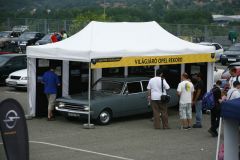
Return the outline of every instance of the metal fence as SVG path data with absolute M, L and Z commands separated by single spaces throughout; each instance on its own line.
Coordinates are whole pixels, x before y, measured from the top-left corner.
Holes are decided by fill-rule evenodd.
M 218 42 L 224 45 L 230 45 L 231 43 L 228 39 L 228 33 L 233 30 L 237 32 L 238 33 L 240 33 L 240 26 L 217 25 L 211 25 L 189 24 L 172 24 L 160 23 L 161 26 L 168 31 L 173 34 L 177 36 L 194 42 L 207 41 L 213 41 Z M 25 25 L 29 26 L 30 31 L 40 31 L 38 32 L 48 33 L 57 31 L 66 30 L 70 35 L 73 34 L 82 29 L 83 26 L 79 26 L 79 28 L 73 27 L 73 20 L 51 19 L 44 19 L 22 18 L 18 18 L 12 19 L 14 18 L 1 19 L 0 17 L 0 30 L 11 30 L 13 26 L 20 25 Z

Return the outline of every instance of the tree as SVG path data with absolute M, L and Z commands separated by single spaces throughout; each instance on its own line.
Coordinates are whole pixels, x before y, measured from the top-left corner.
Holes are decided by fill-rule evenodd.
M 82 14 L 81 14 L 74 19 L 71 25 L 69 30 L 69 34 L 71 35 L 79 31 L 86 26 L 89 22 L 94 21 L 108 21 L 111 19 L 105 15 L 105 16 L 102 14 L 98 14 L 91 12 L 86 12 Z

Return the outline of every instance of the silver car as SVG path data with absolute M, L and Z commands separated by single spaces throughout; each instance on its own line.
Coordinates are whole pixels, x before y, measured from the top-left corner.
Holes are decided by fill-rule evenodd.
M 147 87 L 149 78 L 143 77 L 131 77 L 127 78 L 102 78 L 95 83 L 92 89 L 91 100 L 91 118 L 97 120 L 99 123 L 104 125 L 109 123 L 114 118 L 133 115 L 147 113 L 152 111 L 147 98 Z M 87 93 L 82 93 L 84 94 L 72 95 L 70 99 L 65 97 L 56 99 L 56 110 L 62 113 L 66 118 L 73 117 L 79 117 L 86 118 L 89 111 L 88 102 L 88 98 Z M 171 95 L 171 99 L 168 105 L 171 106 L 176 106 L 178 103 L 178 98 L 176 95 L 176 89 L 170 89 L 169 94 Z

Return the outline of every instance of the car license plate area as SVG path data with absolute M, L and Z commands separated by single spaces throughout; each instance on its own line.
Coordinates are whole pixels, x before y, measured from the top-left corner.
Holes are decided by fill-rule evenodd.
M 68 116 L 73 117 L 80 117 L 80 114 L 74 113 L 68 113 Z
M 235 61 L 237 60 L 233 58 L 229 58 L 228 61 Z
M 8 84 L 11 85 L 15 85 L 18 84 L 14 81 L 9 81 Z

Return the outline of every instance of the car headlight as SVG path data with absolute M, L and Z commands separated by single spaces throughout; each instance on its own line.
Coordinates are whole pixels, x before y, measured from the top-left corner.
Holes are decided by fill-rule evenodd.
M 89 106 L 84 106 L 84 111 L 89 111 Z
M 21 80 L 28 80 L 28 77 L 22 77 Z
M 61 107 L 65 107 L 65 103 L 61 102 L 60 101 L 58 105 L 61 109 Z

